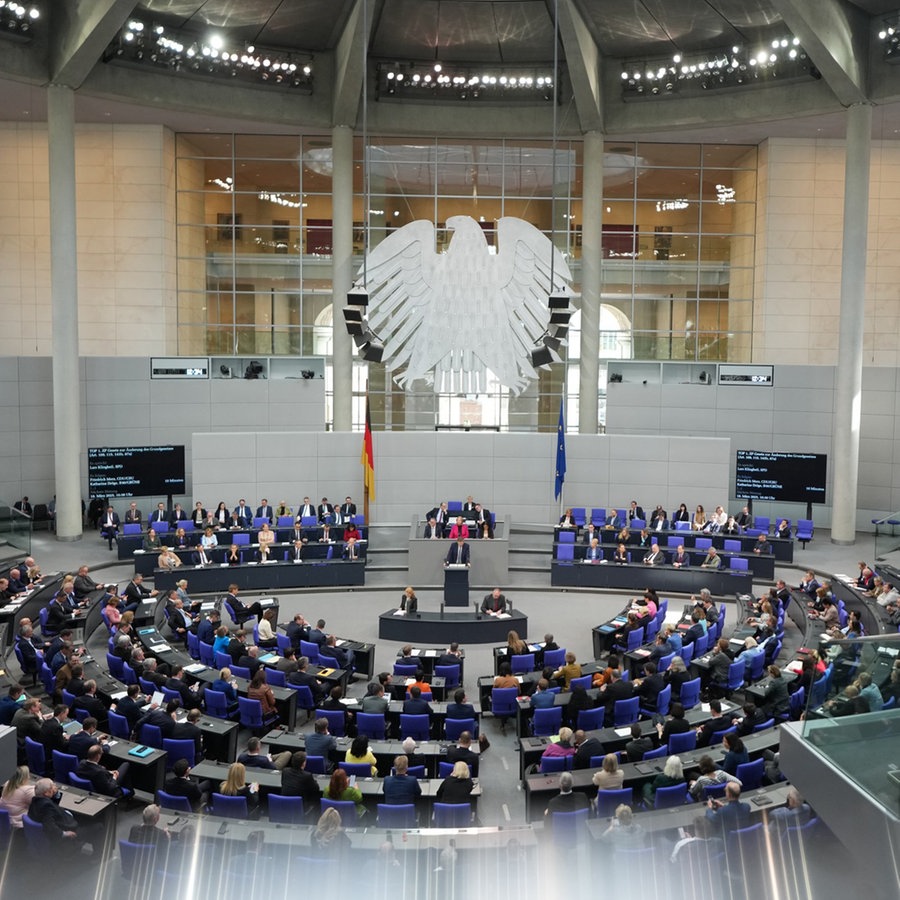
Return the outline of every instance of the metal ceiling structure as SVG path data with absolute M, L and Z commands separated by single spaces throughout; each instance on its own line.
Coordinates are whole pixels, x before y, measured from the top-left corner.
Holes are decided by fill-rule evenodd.
M 60 82 L 75 89 L 79 121 L 161 122 L 179 130 L 190 127 L 273 131 L 357 124 L 362 103 L 363 65 L 437 62 L 449 67 L 547 66 L 554 58 L 554 19 L 559 15 L 559 57 L 567 79 L 560 118 L 560 133 L 573 136 L 592 130 L 628 138 L 661 134 L 672 140 L 752 140 L 775 134 L 843 137 L 844 108 L 869 101 L 882 109 L 876 119 L 883 138 L 900 128 L 900 69 L 887 61 L 877 36 L 886 18 L 897 14 L 900 0 L 516 0 L 143 0 L 94 0 L 87 4 L 64 0 L 32 0 L 40 12 L 28 41 L 0 43 L 0 120 L 41 120 L 44 115 L 43 85 Z M 103 62 L 131 18 L 171 32 L 179 41 L 204 40 L 212 33 L 231 49 L 256 44 L 277 52 L 310 54 L 314 60 L 314 89 L 306 96 L 211 78 L 191 80 L 191 72 L 179 69 L 125 69 Z M 768 82 L 760 89 L 711 92 L 625 102 L 619 81 L 623 65 L 737 47 L 752 49 L 785 34 L 798 38 L 818 77 L 804 81 Z M 419 99 L 370 104 L 369 128 L 383 133 L 547 135 L 551 116 L 545 98 L 535 98 L 533 112 L 498 103 L 447 104 L 434 92 Z

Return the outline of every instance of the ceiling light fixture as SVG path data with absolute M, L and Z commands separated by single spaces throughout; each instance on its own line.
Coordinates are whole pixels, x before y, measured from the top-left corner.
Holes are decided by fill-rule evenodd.
M 250 44 L 239 47 L 229 47 L 225 38 L 216 32 L 202 39 L 191 33 L 175 30 L 159 23 L 147 28 L 145 21 L 130 19 L 104 53 L 103 62 L 142 67 L 151 66 L 168 71 L 215 79 L 226 78 L 260 86 L 281 86 L 308 93 L 313 91 L 313 56 L 307 52 L 266 49 Z

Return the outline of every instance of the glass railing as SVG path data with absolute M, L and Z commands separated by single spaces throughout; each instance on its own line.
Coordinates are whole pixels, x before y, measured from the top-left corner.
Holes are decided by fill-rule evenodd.
M 11 505 L 0 502 L 0 550 L 4 546 L 20 551 L 22 555 L 27 556 L 31 554 L 32 529 L 32 519 Z
M 875 557 L 876 561 L 885 559 L 891 552 L 900 549 L 900 511 L 890 514 L 880 519 L 873 520 L 875 531 Z
M 894 816 L 900 816 L 900 709 L 897 705 L 900 701 L 900 633 L 856 639 L 824 642 L 822 647 L 826 670 L 809 693 L 803 729 L 803 737 L 837 768 L 854 781 L 879 804 L 891 811 Z

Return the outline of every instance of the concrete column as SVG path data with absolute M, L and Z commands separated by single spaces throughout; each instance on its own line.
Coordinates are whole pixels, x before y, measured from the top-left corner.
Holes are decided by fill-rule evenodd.
M 53 369 L 53 402 L 57 540 L 77 541 L 82 536 L 81 493 L 81 410 L 78 323 L 74 93 L 69 87 L 51 84 L 48 88 L 49 190 Z
M 602 247 L 601 246 L 604 144 L 604 135 L 596 130 L 585 134 L 583 158 L 582 284 L 581 344 L 579 375 L 579 434 L 596 434 L 598 430 L 599 321 L 600 317 Z
M 346 296 L 353 283 L 352 253 L 353 249 L 353 129 L 342 125 L 332 129 L 333 158 L 332 216 L 333 268 L 333 407 L 335 431 L 352 431 L 352 368 L 351 339 L 347 332 L 342 311 L 346 304 Z
M 840 318 L 835 415 L 833 431 L 832 478 L 833 489 L 832 542 L 839 544 L 855 543 L 860 429 L 869 185 L 871 143 L 872 105 L 856 104 L 848 108 L 847 117 Z

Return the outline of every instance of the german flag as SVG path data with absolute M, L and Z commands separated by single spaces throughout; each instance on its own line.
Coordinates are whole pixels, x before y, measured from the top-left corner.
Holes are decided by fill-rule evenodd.
M 364 493 L 366 501 L 375 499 L 375 485 L 374 458 L 370 411 L 368 392 L 366 398 L 365 426 L 361 457 L 361 462 L 364 472 Z

